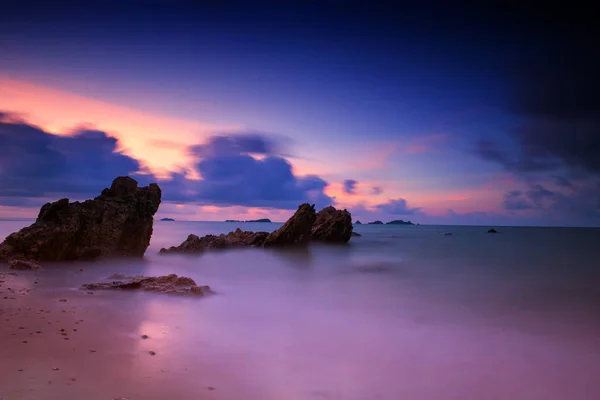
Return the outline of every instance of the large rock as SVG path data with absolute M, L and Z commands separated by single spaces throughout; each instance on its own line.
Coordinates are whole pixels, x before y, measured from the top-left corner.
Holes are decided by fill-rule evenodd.
M 277 247 L 303 245 L 307 244 L 310 240 L 312 227 L 316 219 L 316 213 L 313 205 L 305 203 L 300 205 L 298 209 L 290 219 L 281 227 L 268 235 L 264 242 L 264 247 Z
M 230 232 L 226 235 L 222 234 L 218 236 L 214 235 L 208 235 L 200 237 L 191 233 L 186 240 L 178 246 L 174 246 L 169 248 L 162 248 L 160 251 L 161 254 L 170 253 L 200 253 L 208 249 L 221 249 L 235 247 L 262 246 L 269 233 L 267 232 L 261 232 L 243 231 L 238 228 L 235 232 Z
M 333 243 L 346 243 L 351 239 L 353 228 L 351 214 L 346 210 L 338 210 L 331 206 L 329 206 L 316 213 L 316 220 L 312 227 L 312 240 Z
M 70 203 L 67 198 L 43 205 L 34 224 L 8 236 L 0 246 L 0 260 L 17 259 L 44 261 L 55 261 L 89 259 L 101 257 L 142 257 L 149 244 L 153 229 L 153 216 L 157 211 L 161 201 L 161 190 L 155 183 L 145 187 L 138 187 L 138 182 L 129 177 L 119 177 L 114 180 L 110 188 L 102 191 L 101 195 L 92 200 Z
M 198 286 L 194 280 L 190 278 L 173 274 L 167 276 L 151 277 L 141 276 L 128 278 L 116 281 L 95 283 L 90 283 L 82 285 L 81 289 L 88 290 L 116 289 L 127 290 L 138 290 L 158 292 L 170 294 L 200 296 L 204 296 L 212 292 L 209 286 Z

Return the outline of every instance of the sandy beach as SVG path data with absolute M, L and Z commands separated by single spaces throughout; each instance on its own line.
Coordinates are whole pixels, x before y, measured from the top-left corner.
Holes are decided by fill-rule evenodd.
M 214 392 L 227 390 L 215 386 L 215 369 L 207 373 L 199 362 L 183 357 L 175 364 L 163 353 L 165 337 L 171 335 L 170 329 L 156 321 L 140 321 L 140 315 L 120 311 L 109 302 L 119 301 L 120 295 L 137 297 L 136 293 L 88 292 L 63 288 L 45 288 L 43 273 L 31 271 L 9 271 L 4 268 L 0 273 L 0 336 L 2 343 L 0 350 L 0 398 L 4 400 L 23 399 L 113 399 L 219 398 Z

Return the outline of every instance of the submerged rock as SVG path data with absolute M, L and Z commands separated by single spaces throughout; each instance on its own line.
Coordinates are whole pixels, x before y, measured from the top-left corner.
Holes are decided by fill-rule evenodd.
M 186 240 L 178 246 L 174 246 L 169 248 L 162 248 L 159 253 L 197 253 L 202 252 L 208 249 L 221 249 L 235 247 L 262 246 L 269 233 L 267 232 L 262 232 L 242 231 L 239 227 L 236 231 L 230 232 L 226 235 L 223 234 L 218 236 L 214 235 L 208 235 L 200 237 L 191 233 Z
M 338 210 L 331 206 L 327 206 L 316 214 L 316 220 L 313 225 L 311 230 L 312 240 L 333 243 L 346 243 L 351 239 L 353 228 L 351 214 L 346 210 Z
M 161 190 L 155 183 L 145 187 L 138 187 L 138 182 L 129 177 L 118 177 L 112 183 L 111 187 L 102 191 L 101 195 L 92 200 L 70 203 L 67 198 L 43 205 L 34 224 L 8 236 L 0 246 L 0 260 L 6 260 L 11 258 L 44 261 L 55 261 L 89 259 L 112 256 L 139 257 L 143 256 L 149 244 L 153 229 L 153 216 L 157 211 L 161 201 Z
M 93 283 L 89 283 L 82 285 L 81 290 L 88 290 L 113 289 L 132 290 L 140 290 L 182 295 L 204 296 L 211 293 L 210 286 L 198 286 L 193 279 L 183 276 L 179 277 L 175 274 L 171 274 L 166 276 L 153 277 L 139 276 L 124 280 L 107 282 Z
M 42 269 L 40 265 L 32 261 L 16 260 L 9 260 L 8 267 L 9 265 L 9 269 L 20 270 L 37 270 Z
M 316 219 L 316 213 L 313 205 L 306 203 L 300 205 L 298 209 L 291 218 L 287 220 L 283 226 L 268 235 L 264 242 L 264 247 L 278 247 L 294 245 L 304 245 L 308 243 L 311 238 L 311 231 Z

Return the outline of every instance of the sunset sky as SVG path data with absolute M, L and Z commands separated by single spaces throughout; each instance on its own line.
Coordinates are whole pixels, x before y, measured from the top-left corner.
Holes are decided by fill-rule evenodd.
M 186 2 L 106 3 L 100 10 L 84 2 L 49 4 L 32 9 L 24 2 L 11 2 L 0 12 L 0 218 L 34 217 L 40 204 L 61 197 L 84 199 L 98 194 L 115 176 L 131 174 L 142 183 L 157 181 L 164 191 L 159 217 L 193 220 L 251 219 L 259 216 L 284 221 L 302 201 L 350 209 L 356 221 L 403 219 L 421 223 L 600 226 L 600 87 L 596 74 L 600 66 L 593 42 L 594 21 L 548 8 L 544 10 L 425 7 L 393 8 L 374 2 Z

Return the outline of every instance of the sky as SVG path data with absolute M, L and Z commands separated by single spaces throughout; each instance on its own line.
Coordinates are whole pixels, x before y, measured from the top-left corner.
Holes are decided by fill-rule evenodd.
M 598 35 L 594 14 L 582 7 L 538 9 L 507 5 L 487 9 L 471 1 L 455 7 L 426 2 L 404 7 L 376 1 L 182 1 L 76 2 L 9 2 L 0 11 L 0 218 L 36 217 L 40 205 L 64 196 L 77 201 L 95 196 L 117 176 L 130 175 L 143 184 L 158 182 L 164 193 L 158 216 L 186 220 L 213 220 L 267 218 L 283 222 L 302 202 L 348 209 L 356 221 L 405 219 L 424 224 L 600 226 L 600 65 L 593 41 Z

